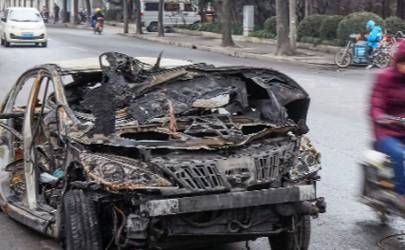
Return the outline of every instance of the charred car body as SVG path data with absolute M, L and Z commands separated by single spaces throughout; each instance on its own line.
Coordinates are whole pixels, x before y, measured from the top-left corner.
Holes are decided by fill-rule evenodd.
M 238 67 L 218 68 L 203 64 L 188 65 L 168 69 L 159 66 L 159 61 L 153 66 L 122 54 L 112 52 L 100 55 L 100 67 L 77 70 L 63 68 L 52 64 L 36 67 L 23 74 L 9 93 L 1 108 L 2 147 L 5 151 L 0 174 L 0 200 L 3 211 L 16 220 L 38 231 L 61 240 L 66 249 L 101 249 L 110 247 L 140 249 L 175 247 L 213 242 L 249 241 L 261 237 L 269 237 L 272 249 L 308 249 L 311 216 L 315 217 L 325 209 L 323 199 L 316 196 L 316 183 L 319 179 L 320 156 L 307 138 L 306 116 L 310 101 L 306 92 L 295 82 L 284 74 L 270 69 Z M 18 99 L 27 86 L 30 90 L 24 106 L 18 105 Z

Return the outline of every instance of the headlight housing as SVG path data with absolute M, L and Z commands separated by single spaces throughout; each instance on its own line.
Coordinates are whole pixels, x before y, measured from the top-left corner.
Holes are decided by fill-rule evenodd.
M 157 189 L 174 186 L 170 182 L 158 175 L 150 171 L 147 164 L 145 162 L 133 159 L 127 159 L 126 162 L 123 158 L 111 155 L 106 155 L 87 153 L 81 153 L 80 156 L 81 161 L 86 173 L 89 178 L 97 183 L 102 185 L 110 191 L 131 190 L 136 190 Z
M 321 157 L 320 153 L 316 150 L 310 141 L 308 137 L 301 137 L 300 152 L 297 160 L 293 168 L 290 170 L 289 175 L 291 181 L 299 181 L 303 179 L 316 173 L 321 170 L 321 163 L 320 159 Z

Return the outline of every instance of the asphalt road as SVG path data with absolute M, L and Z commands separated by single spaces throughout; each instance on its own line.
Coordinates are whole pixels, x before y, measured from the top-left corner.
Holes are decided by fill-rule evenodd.
M 358 202 L 360 178 L 360 169 L 357 164 L 361 159 L 361 154 L 371 140 L 367 117 L 367 102 L 370 89 L 372 85 L 373 73 L 360 68 L 343 71 L 325 67 L 296 65 L 278 62 L 264 62 L 255 60 L 241 59 L 200 51 L 169 46 L 120 36 L 108 31 L 101 37 L 85 30 L 61 29 L 49 29 L 49 48 L 16 47 L 12 48 L 0 48 L 0 98 L 2 99 L 20 74 L 32 66 L 44 63 L 99 56 L 104 51 L 117 51 L 127 53 L 133 56 L 157 56 L 163 49 L 165 57 L 211 63 L 217 65 L 239 65 L 272 67 L 288 74 L 299 82 L 312 95 L 312 104 L 309 117 L 312 140 L 323 155 L 322 180 L 319 185 L 319 194 L 326 197 L 329 211 L 313 221 L 313 229 L 311 249 L 320 250 L 344 249 L 349 250 L 378 249 L 375 243 L 385 236 L 405 230 L 405 223 L 400 218 L 393 218 L 389 226 L 381 226 L 374 213 L 368 208 Z M 59 249 L 56 243 L 16 223 L 0 213 L 0 250 Z M 262 250 L 269 249 L 267 240 L 260 239 L 250 243 L 251 250 Z M 239 243 L 216 248 L 216 250 L 234 250 L 245 249 L 245 244 Z

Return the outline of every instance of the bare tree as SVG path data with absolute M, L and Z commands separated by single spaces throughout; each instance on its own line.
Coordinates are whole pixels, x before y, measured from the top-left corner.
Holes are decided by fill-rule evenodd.
M 288 1 L 284 0 L 276 0 L 277 26 L 277 46 L 276 55 L 290 55 L 291 53 L 291 48 L 289 38 L 289 10 Z
M 62 19 L 64 23 L 67 23 L 68 21 L 68 16 L 67 7 L 68 3 L 67 5 L 68 1 L 67 0 L 63 0 L 63 10 L 62 14 L 63 16 L 62 18 L 64 19 Z
M 305 0 L 305 16 L 308 16 L 312 14 L 313 3 L 311 2 L 314 0 Z
M 229 46 L 235 46 L 234 42 L 232 38 L 232 9 L 233 1 L 231 0 L 223 0 L 222 3 L 222 12 L 223 12 L 221 20 L 222 22 L 222 46 L 226 47 Z
M 158 35 L 159 37 L 163 37 L 164 35 L 164 31 L 163 14 L 164 4 L 164 0 L 159 0 L 159 4 L 158 19 Z
M 390 1 L 388 0 L 382 0 L 382 14 L 383 18 L 387 18 L 387 17 L 391 16 L 390 3 Z
M 289 30 L 289 35 L 291 48 L 291 52 L 294 53 L 296 49 L 297 31 L 297 0 L 289 0 L 289 23 L 290 21 Z
M 141 5 L 140 0 L 136 0 L 134 1 L 135 7 L 135 15 L 136 21 L 135 19 L 136 25 L 136 34 L 141 34 L 143 33 L 142 28 L 142 20 L 141 9 Z
M 80 24 L 79 15 L 78 16 L 79 4 L 79 0 L 73 0 L 73 23 L 76 24 Z
M 128 11 L 128 0 L 122 0 L 123 8 L 123 22 L 124 26 L 123 29 L 123 33 L 127 34 L 129 32 L 129 28 Z
M 90 22 L 91 20 L 91 15 L 92 13 L 90 0 L 85 0 L 86 2 L 86 6 L 87 20 L 88 18 L 87 22 Z
M 397 0 L 397 13 L 396 15 L 401 18 L 405 18 L 405 1 L 403 0 Z

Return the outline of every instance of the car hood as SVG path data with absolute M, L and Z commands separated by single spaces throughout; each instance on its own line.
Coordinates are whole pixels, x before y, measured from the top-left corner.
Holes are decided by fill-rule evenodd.
M 44 27 L 44 23 L 42 22 L 22 22 L 8 21 L 6 27 L 17 29 L 27 30 L 34 29 L 40 29 Z
M 66 87 L 66 93 L 74 113 L 81 122 L 69 128 L 68 137 L 84 145 L 104 145 L 116 147 L 187 149 L 193 150 L 202 149 L 215 149 L 227 147 L 241 146 L 254 140 L 292 132 L 298 134 L 307 132 L 305 123 L 309 102 L 308 94 L 295 82 L 285 75 L 272 69 L 237 67 L 222 67 L 218 68 L 204 64 L 190 65 L 166 69 L 144 64 L 133 58 L 117 53 L 105 53 L 109 66 L 102 66 L 102 80 L 89 85 L 85 88 L 76 84 Z M 86 77 L 78 74 L 78 78 L 82 79 Z

